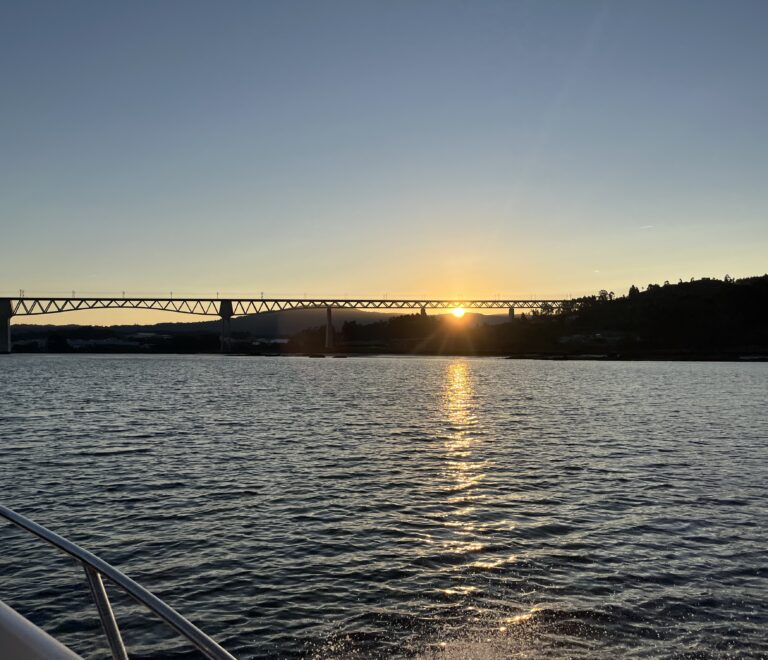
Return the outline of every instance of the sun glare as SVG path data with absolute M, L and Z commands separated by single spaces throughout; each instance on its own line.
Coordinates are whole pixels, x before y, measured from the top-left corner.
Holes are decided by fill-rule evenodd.
M 464 308 L 459 307 L 452 310 L 452 314 L 457 318 L 460 318 L 464 316 L 465 312 Z

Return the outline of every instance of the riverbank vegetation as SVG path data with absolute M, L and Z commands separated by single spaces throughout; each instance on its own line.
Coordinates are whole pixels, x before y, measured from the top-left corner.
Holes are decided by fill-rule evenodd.
M 654 358 L 710 358 L 721 359 L 768 356 L 768 275 L 740 279 L 726 278 L 633 286 L 622 296 L 603 290 L 598 295 L 569 300 L 562 312 L 546 309 L 511 317 L 468 313 L 460 319 L 451 314 L 429 315 L 399 315 L 369 323 L 346 321 L 334 332 L 334 352 L 348 354 L 450 354 L 555 357 L 601 356 L 631 359 Z M 218 334 L 211 323 L 179 324 L 184 330 L 176 332 L 169 326 L 134 326 L 108 327 L 72 326 L 17 326 L 14 333 L 14 351 L 83 352 L 158 352 L 189 353 L 218 351 Z M 258 337 L 246 331 L 233 332 L 232 351 L 240 353 L 269 354 L 326 353 L 324 325 L 305 328 L 289 337 Z

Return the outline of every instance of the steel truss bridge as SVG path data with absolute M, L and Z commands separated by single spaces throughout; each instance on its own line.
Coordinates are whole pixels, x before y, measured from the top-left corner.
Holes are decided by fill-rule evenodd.
M 420 310 L 423 315 L 428 310 L 479 309 L 506 309 L 512 317 L 518 309 L 547 314 L 556 314 L 572 308 L 575 301 L 565 300 L 479 299 L 464 300 L 458 299 L 349 299 L 319 298 L 221 298 L 85 297 L 18 297 L 14 298 L 0 298 L 0 352 L 11 352 L 10 319 L 15 316 L 29 316 L 86 310 L 111 309 L 146 309 L 194 315 L 219 317 L 222 321 L 221 338 L 222 351 L 227 351 L 230 343 L 230 318 L 238 316 L 299 309 L 327 309 L 326 338 L 326 347 L 330 349 L 333 345 L 332 309 Z

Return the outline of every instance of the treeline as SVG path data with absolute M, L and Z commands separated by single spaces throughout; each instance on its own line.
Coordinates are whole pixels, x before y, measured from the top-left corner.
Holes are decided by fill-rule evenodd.
M 563 319 L 575 332 L 594 332 L 600 329 L 632 335 L 639 345 L 647 349 L 660 349 L 706 351 L 768 349 L 768 275 L 735 280 L 727 276 L 722 280 L 710 278 L 678 283 L 650 284 L 643 290 L 633 285 L 625 296 L 611 299 L 609 295 L 584 300 L 577 314 L 570 318 Z
M 722 280 L 708 278 L 687 282 L 651 284 L 644 288 L 632 286 L 625 295 L 617 296 L 612 292 L 602 291 L 597 295 L 567 301 L 563 311 L 547 309 L 517 317 L 508 322 L 491 324 L 443 316 L 408 315 L 370 324 L 345 323 L 335 337 L 336 349 L 345 352 L 440 354 L 578 355 L 595 354 L 617 357 L 732 357 L 745 354 L 768 355 L 768 275 L 735 280 L 727 276 Z M 322 352 L 325 339 L 325 328 L 319 327 L 298 334 L 285 347 L 294 352 Z
M 24 326 L 13 329 L 13 351 L 18 352 L 74 353 L 80 352 L 93 353 L 201 353 L 217 352 L 219 348 L 219 335 L 214 332 L 201 331 L 197 332 L 187 331 L 175 333 L 142 332 L 140 327 L 130 327 L 128 332 L 122 327 L 84 326 L 69 325 L 65 326 Z

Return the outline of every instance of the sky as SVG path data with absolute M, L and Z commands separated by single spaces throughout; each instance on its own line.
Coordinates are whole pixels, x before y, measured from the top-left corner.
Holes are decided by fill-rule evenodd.
M 744 276 L 768 272 L 768 38 L 768 1 L 504 1 L 285 2 L 24 1 L 0 3 L 0 295 L 70 294 L 189 295 L 387 297 L 565 297 L 704 276 Z M 101 312 L 100 321 L 165 320 L 152 312 Z M 83 322 L 96 317 L 62 315 L 44 321 Z

